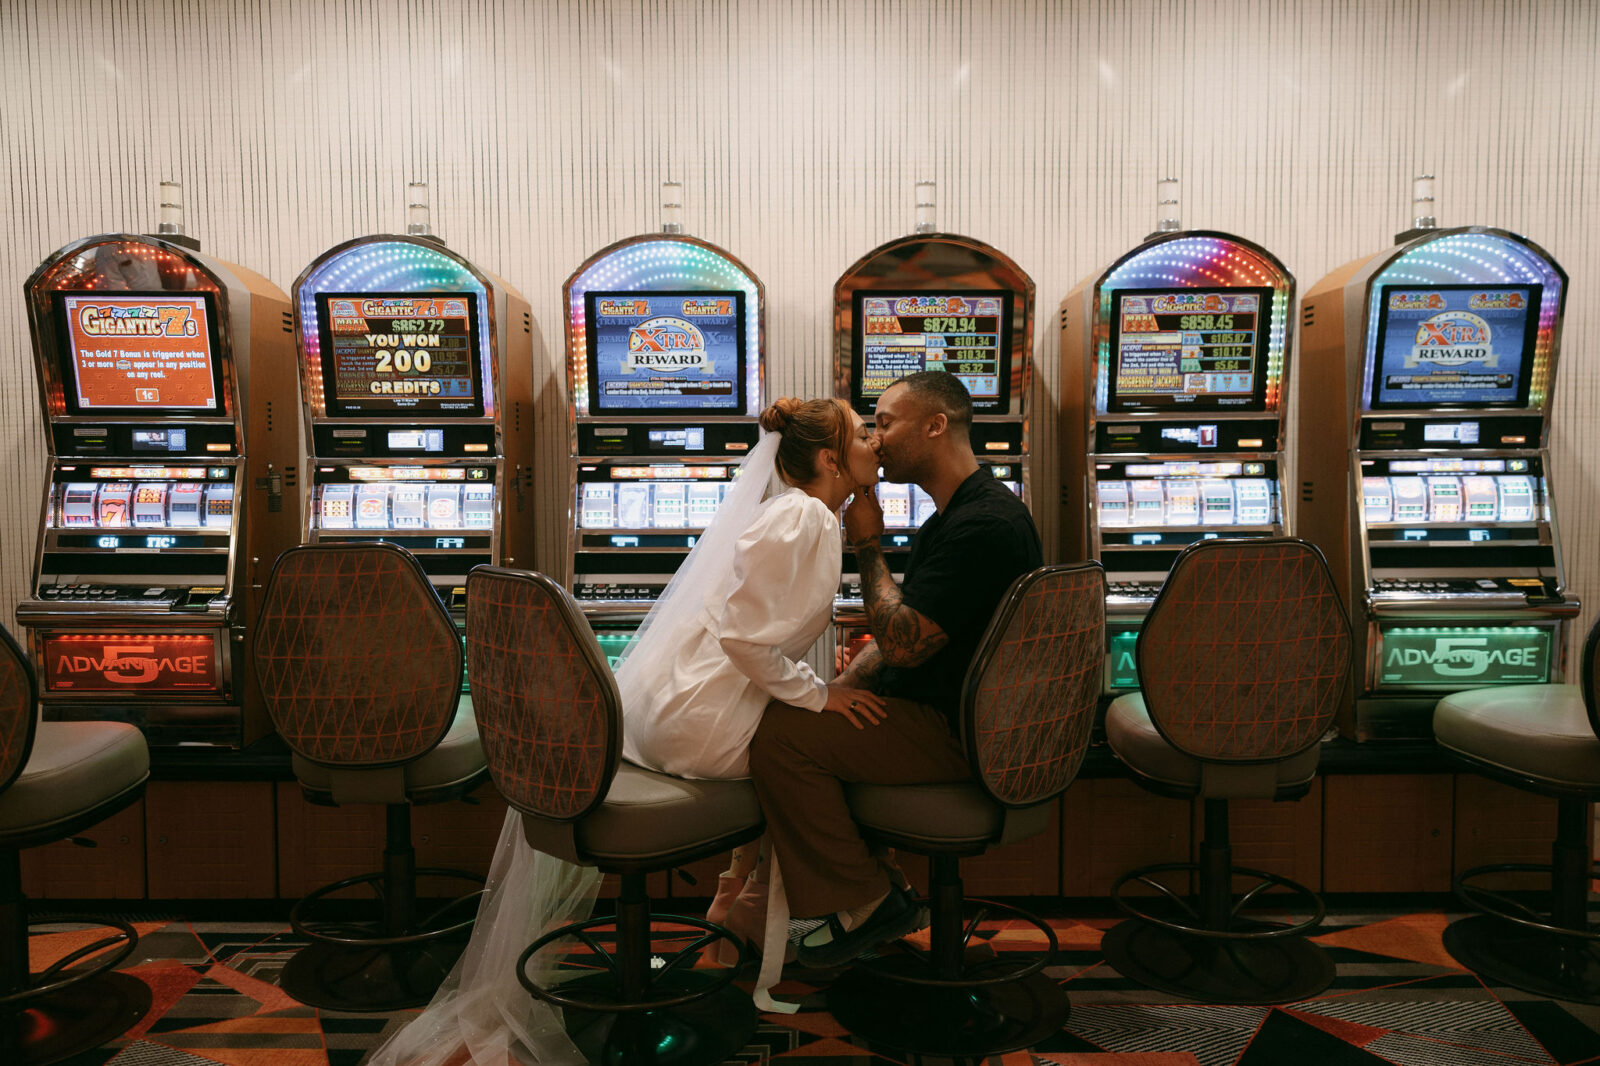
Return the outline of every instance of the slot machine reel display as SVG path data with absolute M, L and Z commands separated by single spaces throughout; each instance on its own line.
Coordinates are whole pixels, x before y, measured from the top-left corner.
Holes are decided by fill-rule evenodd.
M 764 395 L 764 286 L 739 260 L 706 241 L 673 232 L 628 238 L 599 251 L 576 270 L 564 285 L 572 424 L 571 511 L 568 583 L 612 663 L 632 639 L 634 630 L 717 511 L 740 462 L 760 436 L 757 421 Z
M 881 245 L 848 268 L 834 288 L 834 372 L 836 393 L 871 424 L 877 400 L 897 378 L 927 369 L 952 372 L 967 387 L 973 401 L 972 448 L 981 465 L 1027 503 L 1029 486 L 1027 425 L 1035 285 L 1030 277 L 1006 255 L 981 241 L 958 235 L 923 232 Z M 884 514 L 883 548 L 892 573 L 903 573 L 914 532 L 935 512 L 933 500 L 915 486 L 883 482 L 876 487 Z M 859 574 L 848 550 L 835 614 L 836 636 L 842 649 L 858 648 L 869 639 Z
M 1100 558 L 1108 580 L 1108 694 L 1138 688 L 1134 651 L 1138 628 L 1182 547 L 1204 538 L 1282 536 L 1288 531 L 1284 486 L 1285 394 L 1290 363 L 1289 322 L 1296 281 L 1280 261 L 1260 246 L 1226 233 L 1175 230 L 1156 234 L 1071 292 L 1061 306 L 1061 514 L 1064 559 Z
M 310 470 L 306 490 L 305 542 L 388 541 L 413 551 L 452 614 L 463 619 L 465 574 L 480 563 L 532 566 L 531 468 L 524 465 L 532 456 L 532 315 L 522 295 L 428 235 L 377 235 L 340 244 L 314 260 L 296 280 L 293 291 Z
M 1413 230 L 1392 248 L 1341 267 L 1313 286 L 1302 307 L 1305 368 L 1302 439 L 1330 442 L 1303 453 L 1299 528 L 1322 548 L 1343 584 L 1358 632 L 1351 704 L 1340 720 L 1341 731 L 1358 739 L 1430 737 L 1432 708 L 1442 694 L 1471 687 L 1562 681 L 1568 628 L 1580 605 L 1567 589 L 1549 473 L 1549 417 L 1567 278 L 1559 265 L 1527 239 L 1495 228 Z
M 294 409 L 282 400 L 292 386 L 288 297 L 252 271 L 201 254 L 189 239 L 110 234 L 79 240 L 51 256 L 26 282 L 25 289 L 50 454 L 32 593 L 16 610 L 40 679 L 43 710 L 49 719 L 123 719 L 141 727 L 153 747 L 240 748 L 270 730 L 244 655 L 263 569 L 297 538 L 299 504 L 292 491 L 296 464 Z

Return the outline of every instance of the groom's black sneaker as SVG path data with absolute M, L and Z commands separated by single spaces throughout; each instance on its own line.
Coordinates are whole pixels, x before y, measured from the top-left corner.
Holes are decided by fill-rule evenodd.
M 797 961 L 809 969 L 832 969 L 843 965 L 869 951 L 910 934 L 921 926 L 920 909 L 899 886 L 892 886 L 888 894 L 871 914 L 857 926 L 847 931 L 843 929 L 837 915 L 831 915 L 816 929 L 802 939 L 798 948 Z

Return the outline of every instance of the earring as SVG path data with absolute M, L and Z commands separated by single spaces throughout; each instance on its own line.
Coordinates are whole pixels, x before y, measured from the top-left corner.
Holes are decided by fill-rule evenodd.
M 840 477 L 842 472 L 836 468 L 834 476 L 837 480 Z

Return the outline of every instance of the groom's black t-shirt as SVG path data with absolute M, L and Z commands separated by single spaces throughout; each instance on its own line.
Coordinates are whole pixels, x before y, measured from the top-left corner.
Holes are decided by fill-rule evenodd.
M 1015 579 L 1043 564 L 1039 533 L 1025 504 L 982 466 L 959 485 L 945 509 L 926 521 L 914 538 L 902 586 L 903 602 L 936 623 L 949 636 L 949 643 L 923 664 L 908 668 L 886 667 L 875 686 L 879 694 L 931 705 L 944 714 L 958 735 L 961 693 L 967 669 L 1002 597 Z

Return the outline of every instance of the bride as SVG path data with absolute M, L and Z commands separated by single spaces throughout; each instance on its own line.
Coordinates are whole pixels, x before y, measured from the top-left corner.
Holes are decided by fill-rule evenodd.
M 828 626 L 842 568 L 838 510 L 853 494 L 877 483 L 878 455 L 861 417 L 840 401 L 782 398 L 760 414 L 763 437 L 745 461 L 717 515 L 657 602 L 615 670 L 624 718 L 624 756 L 631 762 L 678 777 L 727 779 L 748 776 L 747 748 L 768 702 L 776 700 L 822 713 L 840 713 L 860 730 L 882 721 L 883 701 L 872 692 L 824 683 L 801 658 Z M 566 863 L 527 847 L 515 809 L 506 818 L 469 946 L 428 1007 L 367 1060 L 367 1066 L 560 1066 L 584 1062 L 552 1009 L 527 995 L 515 977 L 516 958 L 543 930 L 588 916 L 600 878 L 598 870 Z M 733 868 L 721 878 L 711 920 L 722 920 L 730 907 L 759 910 L 765 887 L 754 847 L 735 852 Z M 781 939 L 770 936 L 761 992 L 775 978 Z

